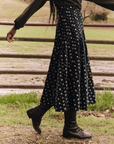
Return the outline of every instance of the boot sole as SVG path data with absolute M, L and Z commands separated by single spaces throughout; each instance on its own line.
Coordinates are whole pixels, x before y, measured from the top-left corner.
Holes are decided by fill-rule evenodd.
M 71 139 L 71 138 L 84 139 L 91 139 L 92 137 L 93 136 L 89 137 L 82 137 L 84 138 L 74 135 L 76 136 L 74 136 L 70 134 L 63 134 L 63 137 L 66 138 Z
M 39 129 L 36 129 L 33 125 L 34 130 L 39 134 L 41 134 L 41 130 L 39 126 Z

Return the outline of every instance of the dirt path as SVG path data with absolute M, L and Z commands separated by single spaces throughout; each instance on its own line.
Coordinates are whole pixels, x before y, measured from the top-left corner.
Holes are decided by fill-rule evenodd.
M 48 70 L 50 60 L 44 59 L 23 59 L 17 58 L 19 59 L 9 58 L 11 59 L 5 58 L 1 58 L 0 61 L 0 69 L 3 70 Z M 44 85 L 46 77 L 46 75 L 14 75 L 0 74 L 0 84 L 26 84 L 30 85 L 31 84 L 40 85 Z M 91 65 L 92 72 L 113 72 L 114 68 L 114 62 L 112 61 L 90 61 Z M 95 76 L 93 77 L 94 81 L 94 84 L 97 86 L 114 86 L 114 77 L 107 77 L 99 76 L 101 77 Z M 18 52 L 7 47 L 5 47 L 0 49 L 0 53 L 16 53 Z M 5 89 L 0 89 L 0 94 L 5 94 L 11 92 L 15 92 L 15 89 L 7 89 L 5 93 Z M 52 51 L 49 49 L 51 49 L 49 45 L 48 48 L 45 52 L 45 55 L 47 51 Z M 21 92 L 19 91 L 27 92 L 25 90 L 21 90 L 17 89 L 16 92 Z M 110 49 L 109 52 L 111 53 Z M 43 43 L 42 45 L 44 45 Z M 113 54 L 112 55 L 113 57 Z
M 0 62 L 0 66 L 1 70 L 34 70 L 48 70 L 50 60 L 45 60 L 37 59 L 39 60 L 33 59 L 2 59 L 1 57 Z M 1 74 L 0 77 L 0 83 L 3 84 L 33 84 L 40 85 L 44 84 L 46 77 L 46 75 L 13 75 Z M 91 65 L 92 72 L 113 72 L 114 66 L 114 62 L 108 61 L 90 61 Z M 114 86 L 114 77 L 106 77 L 102 76 L 98 77 L 99 76 L 94 76 L 94 84 L 98 86 Z
M 32 127 L 33 126 L 21 126 L 15 125 L 17 126 L 0 127 L 0 131 L 2 131 L 2 134 L 0 136 L 0 144 L 113 144 L 114 138 L 113 136 L 109 136 L 100 134 L 101 135 L 97 134 L 96 135 L 93 131 L 92 133 L 93 137 L 94 138 L 85 140 L 71 139 L 66 139 L 62 137 L 62 128 L 50 128 L 42 127 L 42 134 L 40 135 L 35 132 Z
M 3 61 L 1 60 L 0 64 L 1 70 L 6 70 L 4 69 L 11 70 L 43 70 L 48 70 L 49 62 L 49 60 L 24 60 L 18 59 L 17 61 L 13 59 L 12 60 L 8 61 L 10 60 Z M 36 75 L 0 75 L 0 81 L 4 84 L 10 84 L 8 83 L 15 84 L 19 83 L 22 84 L 44 84 L 46 76 Z M 92 73 L 93 72 L 113 72 L 114 64 L 114 63 L 110 62 L 91 62 Z M 94 79 L 94 83 L 98 85 L 109 85 L 113 86 L 114 84 L 114 78 L 112 77 L 101 77 L 95 76 Z

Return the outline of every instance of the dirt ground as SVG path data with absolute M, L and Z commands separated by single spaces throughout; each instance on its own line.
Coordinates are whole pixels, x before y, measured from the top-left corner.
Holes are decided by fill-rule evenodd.
M 91 139 L 82 140 L 74 139 L 67 139 L 62 137 L 62 128 L 59 129 L 57 128 L 52 129 L 48 128 L 42 128 L 42 134 L 40 135 L 35 132 L 31 126 L 20 126 L 14 125 L 16 126 L 0 127 L 0 131 L 2 131 L 2 135 L 0 137 L 0 144 L 113 144 L 114 138 L 113 136 L 108 137 L 110 136 L 105 135 L 105 137 L 101 134 L 102 135 L 96 134 L 92 132 L 93 138 Z
M 0 69 L 3 70 L 37 70 L 48 70 L 50 60 L 44 59 L 15 59 L 1 58 L 0 61 Z M 14 75 L 0 74 L 0 83 L 3 84 L 33 84 L 40 85 L 44 84 L 46 77 L 46 75 Z M 112 61 L 90 61 L 91 65 L 92 72 L 111 72 L 113 73 L 114 66 L 114 62 Z M 114 86 L 114 77 L 95 76 L 94 76 L 93 78 L 94 80 L 94 84 L 97 86 Z M 5 53 L 8 51 L 10 53 L 16 53 L 7 49 L 2 49 L 0 52 Z

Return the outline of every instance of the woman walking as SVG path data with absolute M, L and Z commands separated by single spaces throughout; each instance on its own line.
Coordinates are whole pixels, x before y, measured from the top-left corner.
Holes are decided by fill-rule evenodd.
M 76 112 L 80 110 L 88 111 L 88 105 L 96 103 L 93 80 L 90 66 L 87 49 L 84 32 L 83 25 L 83 20 L 81 12 L 81 0 L 50 0 L 50 4 L 51 12 L 50 17 L 53 16 L 54 21 L 56 13 L 57 10 L 58 18 L 54 47 L 49 68 L 41 100 L 39 105 L 35 107 L 30 109 L 27 111 L 28 117 L 32 119 L 33 127 L 40 135 L 41 131 L 40 126 L 41 120 L 44 114 L 54 105 L 55 110 L 59 112 L 64 112 L 65 120 L 63 131 L 63 137 L 70 138 L 77 138 L 81 139 L 92 138 L 91 134 L 88 133 L 79 128 L 76 121 Z M 24 26 L 24 25 L 29 18 L 46 3 L 46 0 L 34 0 L 25 10 L 15 21 L 15 25 L 14 26 L 7 35 L 7 39 L 10 43 L 14 41 L 13 37 L 15 34 L 17 29 L 19 29 Z

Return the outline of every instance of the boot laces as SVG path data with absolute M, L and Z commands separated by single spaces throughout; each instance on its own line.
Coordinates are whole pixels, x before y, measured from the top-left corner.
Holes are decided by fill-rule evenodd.
M 77 129 L 78 132 L 82 132 L 83 131 L 79 126 Z

